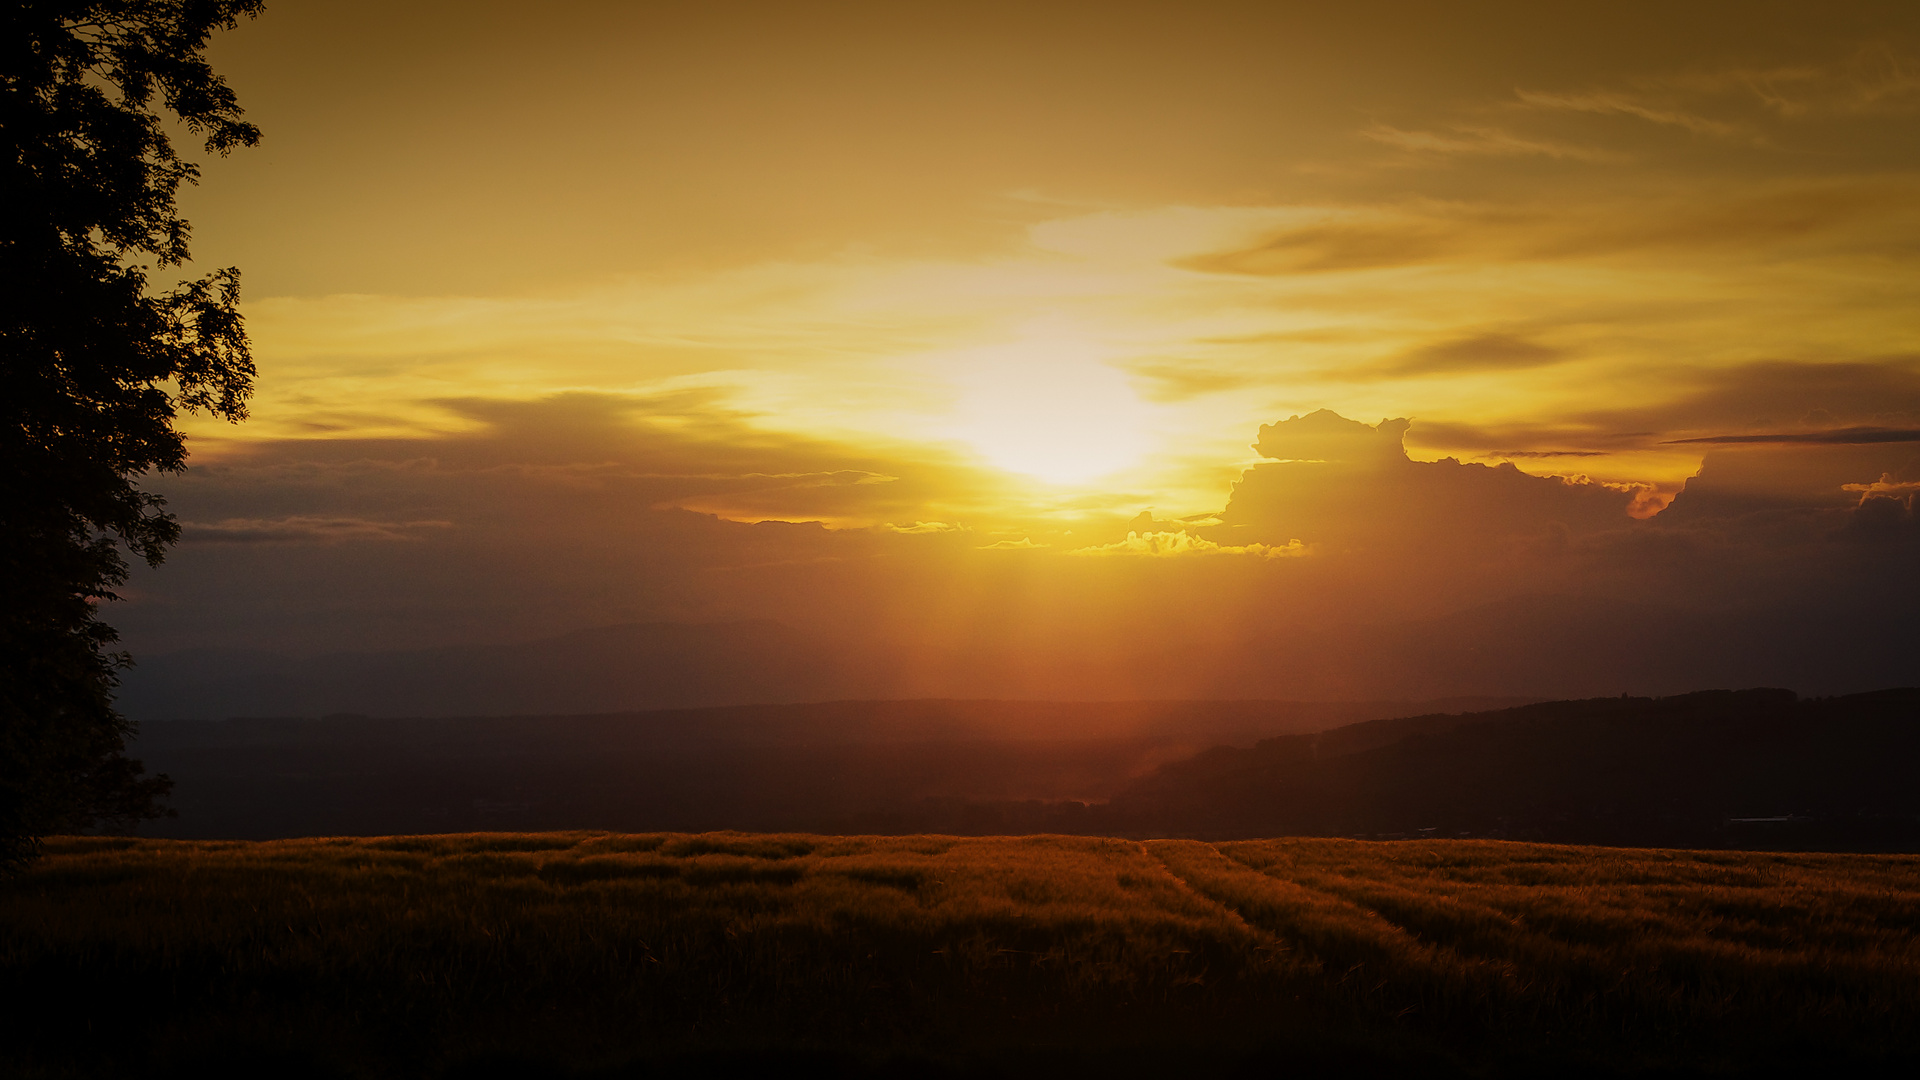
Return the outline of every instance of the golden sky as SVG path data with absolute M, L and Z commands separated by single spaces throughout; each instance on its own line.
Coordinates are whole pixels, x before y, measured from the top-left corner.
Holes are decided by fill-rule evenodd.
M 194 544 L 143 587 L 129 628 L 157 646 L 233 643 L 216 624 L 304 648 L 465 640 L 629 619 L 750 617 L 885 622 L 935 610 L 942 665 L 969 648 L 953 606 L 1025 558 L 993 621 L 1041 637 L 1163 587 L 1095 564 L 1208 563 L 1173 594 L 1284 595 L 1288 610 L 1349 613 L 1377 600 L 1412 619 L 1500 596 L 1648 588 L 1675 567 L 1628 559 L 1490 585 L 1542 536 L 1640 546 L 1697 473 L 1776 505 L 1835 513 L 1911 499 L 1920 385 L 1920 11 L 1905 3 L 520 4 L 275 0 L 264 17 L 216 40 L 212 57 L 267 135 L 261 147 L 212 163 L 185 201 L 202 265 L 240 265 L 261 379 L 253 420 L 239 428 L 195 424 L 196 471 L 170 488 L 190 537 L 273 540 L 250 610 L 205 599 Z M 1323 410 L 1403 432 L 1412 463 L 1454 458 L 1475 471 L 1418 473 L 1414 503 L 1512 464 L 1540 484 L 1421 517 L 1290 488 L 1287 461 L 1346 468 L 1311 432 L 1301 453 L 1255 451 L 1263 427 Z M 713 525 L 817 522 L 803 542 L 743 531 L 694 539 L 662 524 L 690 513 Z M 603 585 L 553 580 L 490 605 L 470 599 L 552 558 Z M 441 544 L 479 553 L 430 589 L 394 568 Z M 759 568 L 862 566 L 837 587 L 770 585 Z M 684 567 L 733 548 L 771 548 L 722 581 Z M 405 618 L 389 583 L 351 604 L 352 584 L 412 581 Z M 1193 614 L 1214 636 L 1244 643 L 1247 625 Z

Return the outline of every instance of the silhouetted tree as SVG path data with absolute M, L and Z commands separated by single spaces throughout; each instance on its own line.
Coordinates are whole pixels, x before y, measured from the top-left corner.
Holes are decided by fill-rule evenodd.
M 155 565 L 180 533 L 160 498 L 135 483 L 149 470 L 180 471 L 186 461 L 185 439 L 174 423 L 180 406 L 237 421 L 244 417 L 254 371 L 237 305 L 239 273 L 230 267 L 158 294 L 149 290 L 144 258 L 163 268 L 187 260 L 189 228 L 174 206 L 179 184 L 196 182 L 198 168 L 178 157 L 166 132 L 174 117 L 216 154 L 258 142 L 259 134 L 202 55 L 210 35 L 260 11 L 262 0 L 0 0 L 0 377 L 0 732 L 0 867 L 19 866 L 32 856 L 42 835 L 152 817 L 170 784 L 122 754 L 131 726 L 112 707 L 117 670 L 130 662 L 95 609 L 128 575 L 119 545 Z

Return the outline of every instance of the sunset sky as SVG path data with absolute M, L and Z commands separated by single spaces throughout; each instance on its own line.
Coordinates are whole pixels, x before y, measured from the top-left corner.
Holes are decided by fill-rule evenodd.
M 240 265 L 261 381 L 246 425 L 194 421 L 192 471 L 160 479 L 187 540 L 107 613 L 139 656 L 240 647 L 294 655 L 520 641 L 619 623 L 770 619 L 866 659 L 834 692 L 883 695 L 1136 697 L 1669 692 L 1742 681 L 1820 692 L 1920 681 L 1913 616 L 1920 577 L 1920 8 L 1905 3 L 1493 4 L 532 4 L 274 0 L 264 16 L 216 39 L 211 55 L 266 139 L 221 161 L 183 198 L 200 267 Z

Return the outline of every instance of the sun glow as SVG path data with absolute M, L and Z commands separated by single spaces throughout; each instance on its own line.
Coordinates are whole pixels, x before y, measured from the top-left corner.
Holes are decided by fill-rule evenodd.
M 966 443 L 999 469 L 1063 485 L 1083 483 L 1121 471 L 1140 462 L 1151 446 L 1152 407 L 1138 398 L 1125 375 L 1110 364 L 1099 346 L 1061 334 L 1038 334 L 1004 345 L 972 350 L 953 359 L 950 377 L 960 390 L 949 434 Z

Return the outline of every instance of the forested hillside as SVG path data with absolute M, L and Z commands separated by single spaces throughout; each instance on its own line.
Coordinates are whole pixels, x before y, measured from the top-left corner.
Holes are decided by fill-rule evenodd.
M 1321 733 L 1281 736 L 1248 748 L 1218 748 L 1166 766 L 1117 795 L 1100 814 L 1111 832 L 1229 838 L 1290 835 L 1482 836 L 1633 845 L 1905 849 L 1920 846 L 1920 788 L 1912 782 L 1920 759 L 1920 690 L 1890 690 L 1844 697 L 1802 700 L 1786 690 L 1708 691 L 1661 699 L 1625 698 L 1541 703 L 1491 712 L 1371 721 Z

